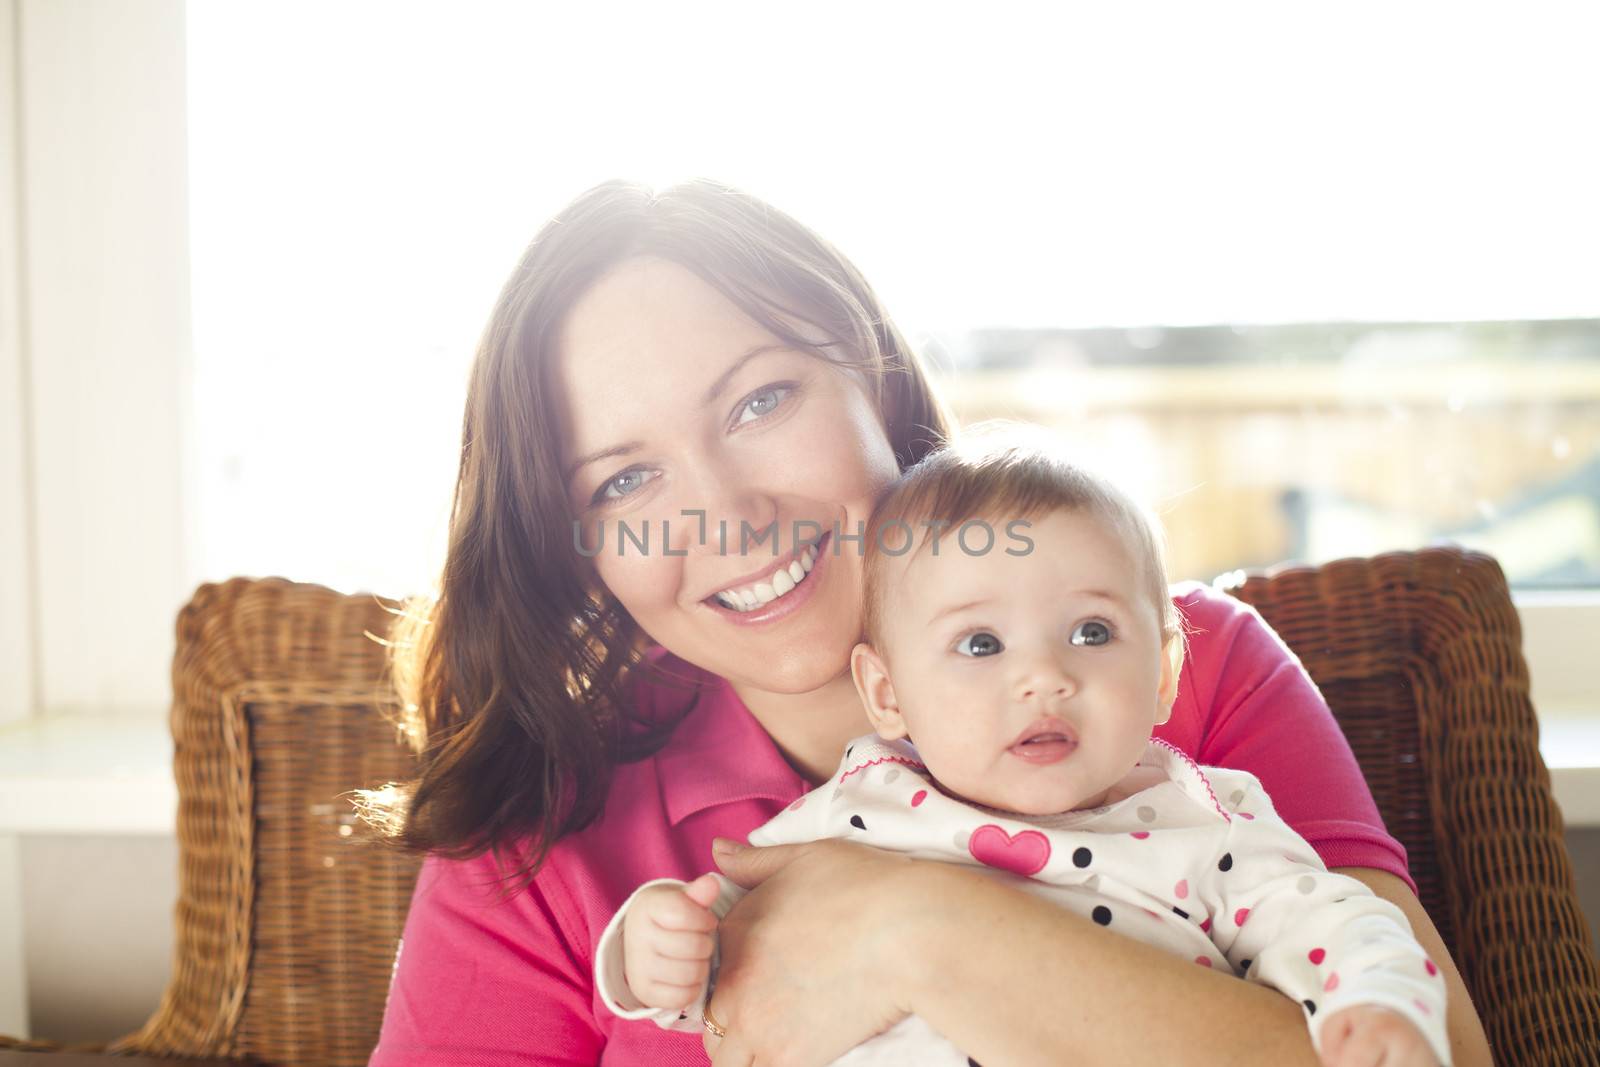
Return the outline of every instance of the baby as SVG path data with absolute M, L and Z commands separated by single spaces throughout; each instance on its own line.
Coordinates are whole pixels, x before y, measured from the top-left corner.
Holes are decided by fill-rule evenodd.
M 875 733 L 852 742 L 833 777 L 748 836 L 753 845 L 843 837 L 925 858 L 983 867 L 1117 932 L 1276 989 L 1300 1003 L 1323 1063 L 1449 1064 L 1444 981 L 1397 909 L 1356 880 L 1328 872 L 1312 848 L 1278 817 L 1256 778 L 1244 772 L 1201 766 L 1150 734 L 1173 708 L 1184 647 L 1180 618 L 1168 593 L 1159 530 L 1122 492 L 1042 449 L 992 435 L 933 454 L 904 475 L 875 509 L 865 544 L 864 642 L 852 651 L 852 675 Z M 711 931 L 743 891 L 714 872 L 689 883 L 664 879 L 641 886 L 607 926 L 597 951 L 597 985 L 607 1007 L 624 1018 L 651 1018 L 663 1027 L 697 1031 L 716 959 Z M 837 1063 L 968 1064 L 966 1056 L 914 1015 L 845 1054 Z

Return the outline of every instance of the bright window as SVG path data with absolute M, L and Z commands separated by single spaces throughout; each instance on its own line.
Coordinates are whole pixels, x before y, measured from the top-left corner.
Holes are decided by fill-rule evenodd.
M 1345 5 L 1319 15 L 1276 4 L 1126 6 L 1062 15 L 1004 5 L 942 13 L 928 4 L 696 5 L 435 5 L 279 3 L 190 4 L 189 79 L 194 305 L 205 575 L 274 574 L 394 594 L 421 588 L 439 561 L 471 349 L 507 270 L 546 216 L 587 185 L 616 175 L 659 181 L 701 172 L 747 187 L 808 223 L 850 254 L 937 364 L 966 415 L 1013 414 L 1061 425 L 1167 517 L 1176 576 L 1208 578 L 1233 567 L 1415 547 L 1444 536 L 1493 551 L 1519 585 L 1600 585 L 1600 209 L 1600 166 L 1592 149 L 1596 15 L 1534 5 L 1480 14 L 1449 6 Z

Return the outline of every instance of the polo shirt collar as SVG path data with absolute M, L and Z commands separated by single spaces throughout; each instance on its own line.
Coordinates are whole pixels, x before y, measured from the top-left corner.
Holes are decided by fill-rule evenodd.
M 773 741 L 726 680 L 697 669 L 693 674 L 700 687 L 697 703 L 676 728 L 669 742 L 655 756 L 663 805 L 673 827 L 694 813 L 718 805 L 763 798 L 787 805 L 811 788 L 801 775 L 790 766 Z

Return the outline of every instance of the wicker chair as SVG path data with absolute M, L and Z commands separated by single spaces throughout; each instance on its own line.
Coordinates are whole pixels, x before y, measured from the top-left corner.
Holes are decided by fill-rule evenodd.
M 108 1051 L 245 1058 L 286 1065 L 364 1065 L 380 1024 L 395 942 L 404 921 L 417 866 L 365 840 L 345 793 L 406 776 L 411 760 L 382 711 L 395 704 L 381 684 L 382 648 L 369 636 L 385 634 L 395 604 L 275 578 L 203 585 L 179 616 L 172 710 L 182 863 L 174 973 L 159 1008 L 141 1030 L 110 1045 Z M 1600 1065 L 1600 981 L 1539 747 L 1518 623 L 1500 567 L 1488 556 L 1454 549 L 1431 549 L 1237 577 L 1223 585 L 1257 608 L 1295 650 L 1322 689 L 1356 751 L 1389 829 L 1406 845 L 1423 901 L 1459 963 L 1501 1064 Z

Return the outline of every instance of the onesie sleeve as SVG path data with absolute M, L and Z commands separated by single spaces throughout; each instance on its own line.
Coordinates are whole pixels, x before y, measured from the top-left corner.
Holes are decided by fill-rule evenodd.
M 607 1009 L 620 1018 L 632 1020 L 649 1019 L 664 1029 L 699 1033 L 702 1027 L 703 1008 L 709 989 L 709 980 L 696 998 L 696 1005 L 683 1011 L 653 1008 L 642 1004 L 633 994 L 626 981 L 623 947 L 623 927 L 627 913 L 644 890 L 659 885 L 683 887 L 689 884 L 679 879 L 659 878 L 642 884 L 615 913 L 603 932 L 596 948 L 595 983 L 600 997 Z M 720 893 L 712 905 L 713 912 L 720 921 L 746 891 L 721 874 L 716 874 Z M 719 960 L 719 947 L 714 943 L 710 972 L 714 976 Z
M 1446 988 L 1441 974 L 1414 937 L 1402 912 L 1355 879 L 1326 871 L 1314 850 L 1277 815 L 1261 784 L 1248 774 L 1222 771 L 1212 778 L 1215 789 L 1241 796 L 1219 854 L 1212 856 L 1198 886 L 1200 897 L 1214 917 L 1210 935 L 1233 968 L 1248 979 L 1274 988 L 1302 1004 L 1315 1046 L 1321 1050 L 1321 1029 L 1330 1016 L 1353 1005 L 1372 1005 L 1404 1015 L 1425 1037 L 1442 1065 L 1451 1064 L 1445 1021 Z
M 1396 874 L 1415 892 L 1403 846 L 1388 833 L 1355 756 L 1320 691 L 1292 651 L 1251 605 L 1200 583 L 1186 582 L 1174 588 L 1174 597 L 1187 625 L 1188 652 L 1180 676 L 1179 707 L 1185 714 L 1174 716 L 1174 730 L 1160 734 L 1191 754 L 1198 764 L 1244 770 L 1255 776 L 1274 799 L 1282 819 L 1313 847 L 1327 867 L 1367 867 Z

